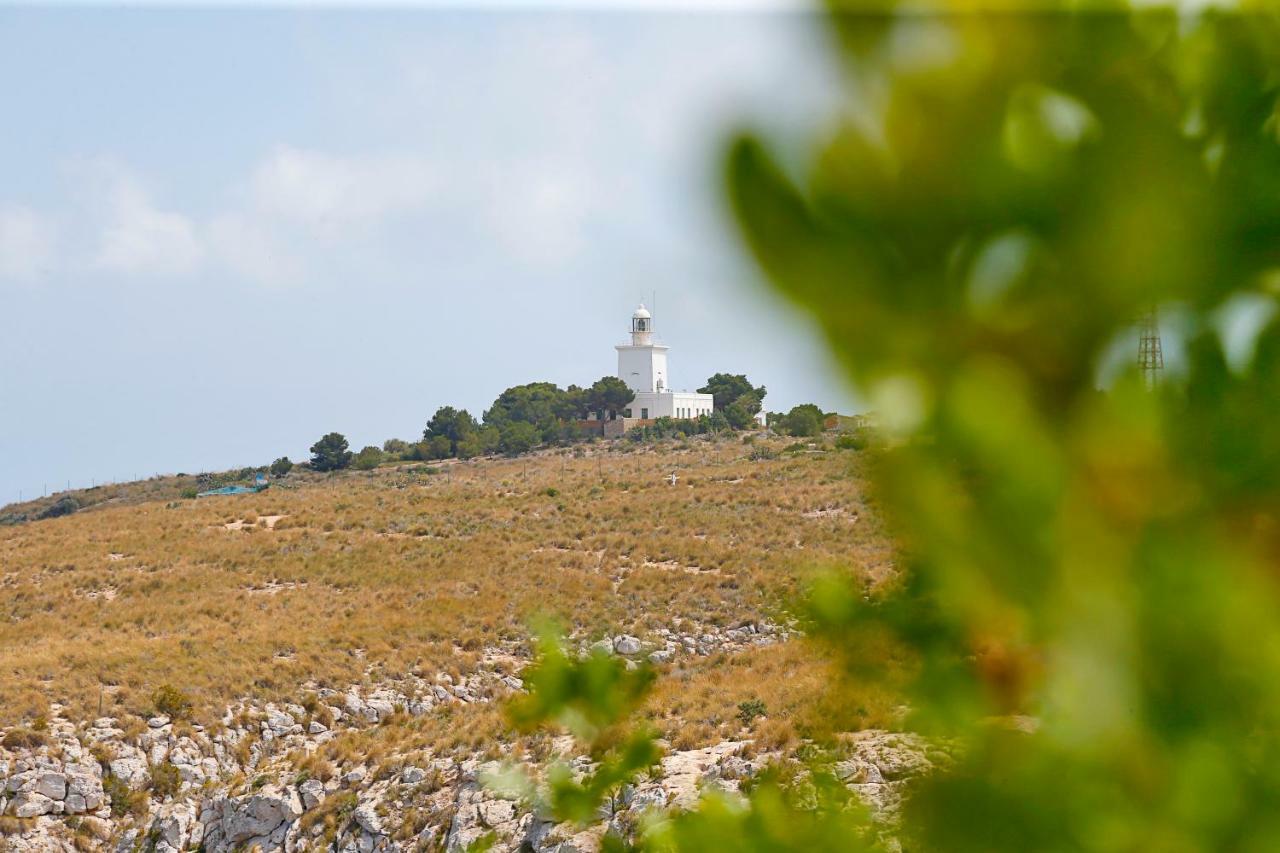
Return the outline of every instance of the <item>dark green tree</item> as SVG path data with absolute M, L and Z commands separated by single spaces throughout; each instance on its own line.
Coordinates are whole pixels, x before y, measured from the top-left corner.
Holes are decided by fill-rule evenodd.
M 434 460 L 449 458 L 456 455 L 456 446 L 447 435 L 434 435 L 423 442 L 425 449 L 425 457 Z M 467 434 L 459 443 L 466 440 Z
M 755 415 L 760 411 L 761 405 L 760 401 L 752 392 L 740 396 L 727 406 L 723 412 L 724 417 L 733 429 L 740 430 L 751 428 L 755 423 Z
M 824 427 L 824 412 L 814 404 L 801 404 L 794 407 L 785 415 L 780 418 L 779 429 L 786 434 L 797 437 L 810 437 L 820 435 Z
M 472 458 L 492 454 L 499 450 L 501 442 L 500 431 L 495 427 L 486 425 L 479 427 L 458 443 L 457 455 L 461 458 Z
M 527 452 L 537 446 L 541 439 L 541 434 L 535 425 L 522 421 L 510 421 L 500 429 L 500 447 L 503 452 L 513 455 Z
M 271 464 L 269 469 L 270 473 L 273 477 L 284 477 L 291 471 L 293 464 L 291 460 L 287 457 L 280 457 Z
M 747 395 L 754 397 L 757 408 L 750 414 L 755 415 L 766 394 L 766 388 L 752 386 L 745 375 L 735 375 L 724 373 L 718 373 L 709 378 L 705 386 L 698 389 L 699 393 L 712 394 L 714 398 L 714 408 L 718 411 L 723 411 L 740 398 Z
M 545 382 L 536 382 L 509 388 L 502 393 L 484 414 L 484 423 L 501 428 L 510 422 L 522 422 L 536 426 L 540 432 L 548 428 L 554 428 L 565 413 L 565 392 L 553 383 Z
M 635 395 L 633 390 L 629 388 L 623 380 L 612 376 L 606 376 L 593 383 L 588 393 L 588 407 L 590 411 L 607 416 L 615 416 L 626 409 L 634 399 Z
M 341 433 L 331 432 L 323 437 L 310 447 L 311 456 L 310 465 L 313 470 L 324 472 L 339 470 L 347 467 L 351 462 L 353 455 L 349 448 L 348 441 Z
M 474 418 L 464 409 L 459 410 L 451 406 L 445 406 L 438 409 L 429 421 L 424 431 L 423 438 L 428 441 L 436 437 L 445 437 L 449 442 L 449 456 L 456 455 L 458 443 L 467 437 L 478 426 Z

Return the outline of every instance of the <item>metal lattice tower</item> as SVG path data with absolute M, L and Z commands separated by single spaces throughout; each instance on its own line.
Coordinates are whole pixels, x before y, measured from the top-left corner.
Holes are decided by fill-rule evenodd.
M 1161 342 L 1155 308 L 1153 307 L 1142 316 L 1140 323 L 1140 334 L 1138 363 L 1145 385 L 1150 389 L 1159 385 L 1164 367 L 1164 362 Z

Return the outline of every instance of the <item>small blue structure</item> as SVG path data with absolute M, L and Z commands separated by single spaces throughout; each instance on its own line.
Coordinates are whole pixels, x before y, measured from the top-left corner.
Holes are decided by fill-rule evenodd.
M 201 498 L 214 496 L 257 493 L 263 491 L 269 487 L 269 483 L 266 477 L 262 474 L 258 474 L 255 479 L 254 486 L 247 486 L 233 485 L 197 493 L 197 498 Z

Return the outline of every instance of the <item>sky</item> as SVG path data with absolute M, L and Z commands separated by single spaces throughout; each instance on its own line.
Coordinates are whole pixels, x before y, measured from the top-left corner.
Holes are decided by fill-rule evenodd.
M 393 437 L 416 439 L 438 405 L 462 406 L 479 415 L 505 387 L 531 381 L 586 384 L 613 372 L 633 307 L 656 296 L 655 328 L 671 349 L 672 387 L 696 389 L 715 371 L 743 373 L 769 389 L 766 408 L 782 411 L 804 401 L 847 412 L 859 405 L 830 364 L 814 324 L 768 292 L 735 235 L 718 181 L 719 157 L 733 128 L 754 126 L 795 152 L 838 104 L 836 77 L 819 20 L 760 10 L 782 1 L 706 2 L 694 13 L 639 2 L 619 11 L 596 1 L 550 8 L 512 0 L 464 10 L 433 3 L 379 8 L 0 6 L 0 198 L 0 503 L 94 482 L 264 464 L 283 454 L 301 461 L 316 438 L 336 429 L 357 448 Z

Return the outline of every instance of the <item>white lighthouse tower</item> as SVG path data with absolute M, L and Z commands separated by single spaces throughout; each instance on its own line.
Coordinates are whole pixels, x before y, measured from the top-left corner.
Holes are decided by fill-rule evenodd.
M 667 386 L 667 357 L 668 347 L 653 342 L 652 315 L 641 303 L 634 312 L 631 321 L 631 344 L 618 344 L 618 375 L 636 394 L 663 391 Z
M 629 417 L 647 420 L 665 417 L 688 419 L 711 414 L 713 407 L 713 395 L 688 392 L 673 392 L 670 388 L 667 355 L 670 348 L 653 340 L 653 316 L 644 305 L 640 304 L 631 316 L 631 343 L 617 345 L 618 359 L 618 376 L 635 394 Z

